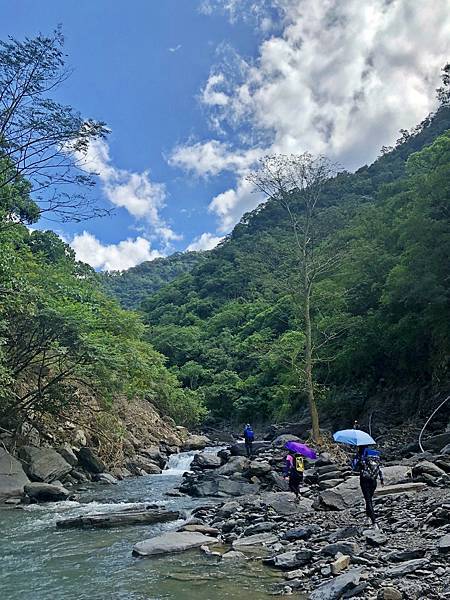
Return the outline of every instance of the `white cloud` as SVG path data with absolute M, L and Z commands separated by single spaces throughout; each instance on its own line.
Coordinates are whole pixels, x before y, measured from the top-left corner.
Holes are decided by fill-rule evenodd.
M 208 210 L 216 214 L 219 219 L 219 230 L 223 233 L 229 232 L 244 213 L 255 209 L 260 202 L 265 199 L 261 194 L 255 193 L 250 183 L 243 178 L 238 181 L 235 189 L 233 188 L 227 190 L 214 197 L 209 205 Z
M 244 60 L 227 62 L 214 68 L 203 90 L 201 98 L 206 108 L 212 112 L 216 132 L 221 130 L 233 136 L 234 145 L 213 139 L 177 147 L 171 157 L 171 163 L 202 175 L 214 176 L 223 171 L 236 171 L 236 187 L 216 196 L 209 207 L 220 218 L 220 228 L 226 232 L 252 204 L 243 177 L 255 158 L 266 153 L 300 153 L 306 150 L 327 155 L 350 170 L 375 159 L 382 145 L 390 145 L 398 136 L 399 128 L 411 128 L 435 108 L 434 90 L 439 85 L 440 69 L 447 61 L 450 51 L 450 13 L 448 1 L 416 2 L 409 0 L 322 0 L 238 0 L 204 0 L 201 7 L 205 15 L 217 10 L 227 13 L 230 19 L 251 19 L 258 24 L 261 39 L 257 59 L 244 64 Z
M 176 45 L 178 46 L 173 47 L 169 47 L 169 52 L 174 53 L 178 51 L 182 48 L 182 45 L 180 44 Z
M 224 238 L 223 237 L 215 236 L 214 234 L 205 232 L 196 238 L 187 246 L 186 251 L 201 251 L 210 250 L 217 246 Z
M 156 250 L 151 249 L 151 245 L 148 240 L 140 236 L 134 239 L 123 240 L 117 244 L 103 245 L 94 235 L 84 230 L 82 234 L 75 235 L 70 244 L 75 251 L 77 260 L 87 263 L 96 269 L 107 270 L 124 270 L 134 266 L 144 261 L 152 260 L 162 255 Z
M 167 194 L 165 185 L 151 181 L 149 171 L 137 173 L 118 168 L 112 165 L 108 145 L 103 139 L 91 142 L 86 155 L 80 158 L 84 168 L 97 173 L 106 196 L 114 206 L 126 209 L 133 217 L 150 225 L 153 233 L 159 237 L 166 243 L 172 240 L 181 239 L 165 222 L 159 213 L 165 206 Z

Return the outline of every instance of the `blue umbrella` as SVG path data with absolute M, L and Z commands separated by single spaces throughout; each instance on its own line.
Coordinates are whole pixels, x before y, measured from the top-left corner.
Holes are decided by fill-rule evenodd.
M 351 445 L 358 446 L 368 445 L 372 445 L 376 444 L 375 440 L 367 433 L 363 431 L 356 429 L 348 429 L 344 430 L 338 431 L 333 435 L 334 441 Z

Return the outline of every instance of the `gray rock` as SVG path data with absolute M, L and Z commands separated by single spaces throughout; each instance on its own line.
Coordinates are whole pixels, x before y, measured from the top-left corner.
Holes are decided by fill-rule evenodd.
M 314 553 L 310 550 L 306 549 L 299 551 L 290 551 L 279 554 L 264 560 L 264 563 L 283 570 L 297 569 L 306 565 L 311 562 Z
M 136 475 L 140 475 L 143 471 L 145 474 L 160 474 L 162 471 L 159 465 L 154 462 L 149 458 L 142 455 L 138 454 L 127 462 L 127 467 L 130 471 Z
M 282 491 L 288 491 L 289 487 L 288 481 L 286 481 L 278 472 L 272 471 L 266 476 L 265 480 L 275 489 Z
M 216 543 L 215 539 L 196 532 L 190 532 L 185 531 L 181 532 L 169 532 L 143 541 L 136 544 L 133 548 L 133 555 L 147 557 L 185 551 L 194 548 L 209 544 Z
M 72 449 L 72 448 L 69 443 L 65 443 L 57 449 L 58 453 L 62 456 L 65 461 L 72 466 L 76 466 L 78 464 L 78 460 L 77 457 Z
M 330 566 L 331 570 L 332 575 L 337 575 L 349 567 L 350 563 L 350 556 L 346 555 L 340 555 L 336 560 L 332 562 Z
M 404 594 L 399 590 L 391 586 L 387 586 L 382 588 L 378 591 L 377 598 L 379 600 L 402 600 Z
M 213 476 L 209 475 L 205 476 L 193 481 L 184 483 L 181 487 L 181 491 L 185 492 L 195 497 L 224 496 L 240 496 L 257 493 L 259 489 L 259 485 L 251 484 L 245 480 L 239 481 L 227 478 L 227 477 L 214 474 Z
M 246 471 L 246 476 L 248 477 L 255 476 L 259 477 L 263 477 L 267 475 L 271 472 L 272 468 L 267 461 L 251 461 Z
M 305 498 L 301 498 L 299 502 L 295 502 L 295 496 L 289 492 L 269 492 L 261 496 L 262 503 L 271 508 L 280 515 L 289 516 L 289 515 L 300 514 L 304 515 L 312 513 L 312 500 Z
M 433 463 L 429 461 L 422 461 L 415 465 L 412 470 L 413 477 L 418 477 L 424 474 L 429 475 L 433 477 L 440 477 L 445 475 L 445 471 Z
M 438 452 L 442 448 L 448 444 L 450 444 L 450 431 L 430 437 L 423 441 L 423 447 L 427 450 Z
M 386 577 L 402 577 L 405 575 L 412 573 L 417 570 L 426 567 L 429 563 L 428 559 L 416 559 L 404 562 L 403 562 L 397 566 L 390 568 L 386 571 Z
M 235 473 L 241 473 L 249 467 L 250 462 L 247 458 L 240 456 L 234 456 L 225 464 L 216 469 L 215 474 L 222 475 L 231 475 Z
M 438 549 L 440 553 L 449 553 L 450 551 L 450 533 L 445 535 L 439 540 L 438 545 Z
M 113 484 L 113 485 L 118 483 L 117 479 L 112 475 L 108 473 L 102 473 L 94 475 L 93 480 L 97 482 L 108 484 Z
M 284 448 L 285 444 L 289 441 L 301 441 L 299 437 L 295 435 L 289 433 L 285 433 L 278 436 L 272 441 L 272 445 L 276 448 Z
M 103 513 L 93 514 L 65 519 L 57 522 L 56 524 L 58 528 L 79 528 L 83 529 L 98 528 L 104 529 L 120 526 L 161 523 L 177 520 L 181 517 L 181 512 L 162 509 L 156 509 L 150 508 L 146 510 L 134 511 L 124 511 L 113 513 Z
M 24 494 L 24 486 L 29 483 L 29 479 L 24 471 L 21 463 L 4 449 L 5 448 L 0 447 L 0 502 L 4 501 L 9 498 L 20 497 Z
M 217 537 L 220 533 L 219 529 L 203 524 L 189 523 L 177 529 L 179 531 L 185 531 L 202 533 L 202 534 L 213 537 Z
M 259 546 L 263 546 L 272 544 L 278 541 L 278 537 L 271 533 L 260 533 L 262 534 L 257 534 L 240 538 L 234 541 L 232 545 L 234 549 L 243 550 L 250 547 Z
M 343 511 L 348 507 L 343 495 L 337 492 L 337 486 L 332 490 L 325 490 L 319 493 L 318 500 L 318 508 L 323 508 L 327 510 L 339 511 Z M 356 493 L 356 490 L 353 492 Z
M 211 443 L 210 440 L 207 436 L 191 434 L 184 442 L 182 447 L 183 451 L 198 450 L 202 450 Z
M 277 527 L 277 524 L 273 522 L 269 522 L 265 521 L 266 522 L 261 522 L 250 526 L 244 530 L 244 536 L 248 536 L 260 533 L 270 532 Z
M 231 454 L 234 456 L 246 456 L 246 450 L 244 442 L 238 442 L 230 447 Z M 253 444 L 253 453 L 256 454 L 264 450 L 270 449 L 272 443 L 264 441 L 254 441 Z
M 167 461 L 166 456 L 163 454 L 158 446 L 149 446 L 151 447 L 140 448 L 139 453 L 142 455 L 147 457 L 163 469 Z
M 422 490 L 427 487 L 427 483 L 417 482 L 413 482 L 411 483 L 395 484 L 377 488 L 375 492 L 375 497 L 381 497 L 389 495 L 393 495 L 407 493 L 414 493 Z
M 450 443 L 448 443 L 441 449 L 440 454 L 443 455 L 450 455 Z
M 238 551 L 232 550 L 231 550 L 222 555 L 222 559 L 228 561 L 241 561 L 246 560 L 246 557 L 244 553 Z
M 33 482 L 25 485 L 24 490 L 27 495 L 38 502 L 53 502 L 66 500 L 70 496 L 70 492 L 65 488 L 63 486 L 40 482 Z
M 334 543 L 326 545 L 321 550 L 322 553 L 329 556 L 335 556 L 338 552 L 352 556 L 357 555 L 361 552 L 360 548 L 356 542 L 348 541 L 339 541 Z
M 283 534 L 283 539 L 289 541 L 306 540 L 310 538 L 314 533 L 319 533 L 321 530 L 320 526 L 314 525 L 310 525 L 312 526 L 307 526 L 303 528 L 294 530 L 289 530 Z
M 220 457 L 216 454 L 205 452 L 203 453 L 199 453 L 194 456 L 192 463 L 192 467 L 198 467 L 202 469 L 214 469 L 218 468 L 222 465 L 222 461 Z
M 328 538 L 328 542 L 332 543 L 350 538 L 358 537 L 360 535 L 360 531 L 358 527 L 353 525 L 342 528 L 340 528 L 332 533 Z
M 356 587 L 360 581 L 361 573 L 361 569 L 350 569 L 348 572 L 322 584 L 309 595 L 309 600 L 337 600 L 342 597 L 344 593 Z
M 72 466 L 55 450 L 51 448 L 29 446 L 25 446 L 20 449 L 19 454 L 24 463 L 24 469 L 31 481 L 36 481 L 50 483 L 65 476 L 72 470 Z
M 85 446 L 80 449 L 78 455 L 79 464 L 91 473 L 101 473 L 106 471 L 106 467 L 105 465 L 91 448 Z
M 387 543 L 388 539 L 386 535 L 382 531 L 374 529 L 368 529 L 363 532 L 365 538 L 368 544 L 375 547 L 381 546 Z
M 425 553 L 425 549 L 408 549 L 404 550 L 399 550 L 388 553 L 390 554 L 385 555 L 384 559 L 389 562 L 400 562 L 407 561 L 424 557 Z

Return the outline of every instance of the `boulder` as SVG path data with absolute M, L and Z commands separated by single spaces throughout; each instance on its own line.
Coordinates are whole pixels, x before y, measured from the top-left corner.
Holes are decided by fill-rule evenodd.
M 310 538 L 314 533 L 319 533 L 321 530 L 320 526 L 316 525 L 311 525 L 303 528 L 288 531 L 283 534 L 283 539 L 291 542 L 299 540 L 306 540 Z
M 192 481 L 184 483 L 181 487 L 181 491 L 185 492 L 195 497 L 200 497 L 217 496 L 221 497 L 228 496 L 239 496 L 258 493 L 259 485 L 249 483 L 245 480 L 235 480 L 222 476 L 213 474 L 213 476 L 209 475 L 204 476 Z
M 402 577 L 409 574 L 414 572 L 419 569 L 426 567 L 430 562 L 425 558 L 423 559 L 416 559 L 408 561 L 403 562 L 397 566 L 387 569 L 386 574 L 387 577 Z
M 204 545 L 208 545 L 216 542 L 215 538 L 209 537 L 197 532 L 181 531 L 183 532 L 169 532 L 143 541 L 136 544 L 133 548 L 133 555 L 145 557 L 168 554 L 185 551 L 194 548 L 198 548 Z
M 30 480 L 50 483 L 58 479 L 62 478 L 72 470 L 72 467 L 54 448 L 27 446 L 20 448 L 19 455 L 24 464 L 24 469 Z
M 386 561 L 391 562 L 400 562 L 407 561 L 424 557 L 425 553 L 425 549 L 407 549 L 405 550 L 398 550 L 391 552 L 384 557 Z
M 383 487 L 378 487 L 374 495 L 376 497 L 406 493 L 412 493 L 420 491 L 427 487 L 427 483 L 417 482 L 410 483 L 398 484 L 390 485 L 386 485 Z
M 54 502 L 66 500 L 70 497 L 70 492 L 65 488 L 63 486 L 40 482 L 32 482 L 25 485 L 24 490 L 29 497 L 38 502 Z
M 272 441 L 272 445 L 277 448 L 284 448 L 285 444 L 289 441 L 301 441 L 301 439 L 297 436 L 293 434 L 287 433 L 285 433 L 278 436 Z
M 337 600 L 343 596 L 347 592 L 351 590 L 357 586 L 360 580 L 361 574 L 361 569 L 353 569 L 348 571 L 348 572 L 322 584 L 309 595 L 309 600 Z
M 141 474 L 143 470 L 147 474 L 160 474 L 162 471 L 158 464 L 157 464 L 148 457 L 138 454 L 127 462 L 127 468 L 133 473 L 137 475 Z
M 362 532 L 368 544 L 375 547 L 381 546 L 387 543 L 388 538 L 382 531 L 375 529 L 369 529 Z
M 438 545 L 438 549 L 440 553 L 450 553 L 450 533 L 445 535 L 439 540 Z
M 8 498 L 21 497 L 24 492 L 24 486 L 29 483 L 29 479 L 24 471 L 21 463 L 4 449 L 5 448 L 0 447 L 0 502 L 7 500 Z
M 211 443 L 209 438 L 207 436 L 191 434 L 184 442 L 182 446 L 182 451 L 198 450 L 202 450 Z
M 107 470 L 105 465 L 91 448 L 86 446 L 81 448 L 80 449 L 78 455 L 79 464 L 91 473 L 101 473 Z
M 269 483 L 272 488 L 281 491 L 289 491 L 289 484 L 287 480 L 278 473 L 274 471 L 272 471 L 265 477 L 265 481 Z
M 347 509 L 347 504 L 344 499 L 342 495 L 336 492 L 336 487 L 332 490 L 325 490 L 320 492 L 317 501 L 317 507 L 327 510 L 340 511 Z
M 76 466 L 78 464 L 78 460 L 77 457 L 72 449 L 72 448 L 69 443 L 65 443 L 57 449 L 58 453 L 64 458 L 64 460 L 72 466 Z
M 269 492 L 264 494 L 261 498 L 262 503 L 271 508 L 280 515 L 287 516 L 295 514 L 300 514 L 305 515 L 310 513 L 313 511 L 312 506 L 312 500 L 306 498 L 302 498 L 296 503 L 295 496 L 289 492 Z
M 219 467 L 215 472 L 216 474 L 221 475 L 231 475 L 235 473 L 241 473 L 249 467 L 250 461 L 246 457 L 240 456 L 233 456 L 227 463 Z
M 247 455 L 245 446 L 244 442 L 238 442 L 230 447 L 230 451 L 233 456 L 245 456 Z M 255 441 L 252 446 L 253 450 L 253 454 L 257 454 L 260 452 L 271 448 L 271 443 L 267 441 Z
M 270 532 L 278 526 L 275 522 L 264 521 L 248 527 L 244 530 L 244 536 L 248 536 L 260 533 Z
M 428 438 L 422 442 L 423 447 L 428 450 L 435 452 L 439 452 L 441 448 L 442 448 L 448 444 L 450 444 L 450 431 L 448 431 Z
M 253 476 L 260 477 L 264 477 L 270 473 L 272 469 L 271 465 L 266 461 L 254 461 L 250 462 L 248 467 L 245 471 L 246 476 L 249 477 Z
M 166 456 L 162 454 L 161 449 L 157 446 L 149 446 L 151 447 L 141 448 L 139 451 L 140 454 L 148 458 L 152 461 L 157 464 L 163 469 L 167 461 Z
M 231 561 L 239 561 L 246 560 L 246 557 L 244 553 L 238 551 L 232 550 L 231 550 L 222 555 L 222 559 L 224 560 Z
M 412 468 L 412 474 L 415 478 L 425 474 L 437 478 L 442 476 L 446 474 L 445 471 L 433 463 L 425 460 L 420 462 Z
M 202 452 L 204 453 L 199 453 L 195 455 L 190 467 L 198 467 L 201 469 L 215 469 L 221 467 L 222 461 L 220 457 L 216 454 L 209 452 Z

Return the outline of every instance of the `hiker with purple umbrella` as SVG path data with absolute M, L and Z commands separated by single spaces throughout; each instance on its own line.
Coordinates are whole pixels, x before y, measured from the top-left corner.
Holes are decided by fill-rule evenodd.
M 294 493 L 298 502 L 300 491 L 299 493 L 300 484 L 303 482 L 305 466 L 303 457 L 314 459 L 316 458 L 316 452 L 304 444 L 294 441 L 288 441 L 285 446 L 290 452 L 286 458 L 285 476 L 288 477 L 290 491 Z

